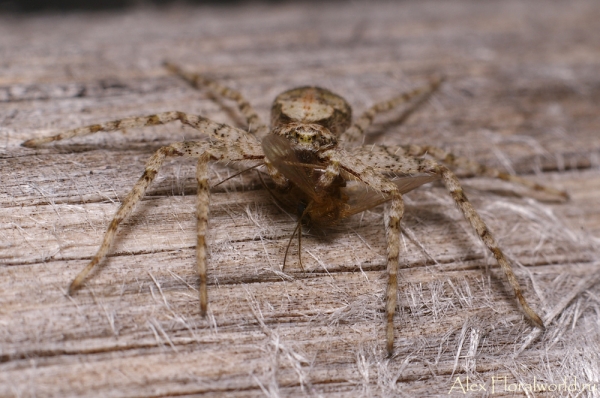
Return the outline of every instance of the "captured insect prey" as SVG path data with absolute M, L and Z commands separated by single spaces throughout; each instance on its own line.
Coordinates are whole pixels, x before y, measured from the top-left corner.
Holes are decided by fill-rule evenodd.
M 401 223 L 404 211 L 403 194 L 435 180 L 440 180 L 466 219 L 493 255 L 511 286 L 525 316 L 536 325 L 543 329 L 542 319 L 527 303 L 510 264 L 482 219 L 466 197 L 458 179 L 451 169 L 466 170 L 473 174 L 509 181 L 563 200 L 568 198 L 566 193 L 474 162 L 429 145 L 359 145 L 376 116 L 405 104 L 416 108 L 426 102 L 438 89 L 444 79 L 434 76 L 424 86 L 371 106 L 352 123 L 351 106 L 340 96 L 320 87 L 302 87 L 283 92 L 272 103 L 270 127 L 266 125 L 248 101 L 238 92 L 198 74 L 190 73 L 173 64 L 165 63 L 166 68 L 198 89 L 208 90 L 212 95 L 234 101 L 247 122 L 247 130 L 215 122 L 201 116 L 177 111 L 127 118 L 63 131 L 49 137 L 27 140 L 22 146 L 33 148 L 55 141 L 92 134 L 163 124 L 178 121 L 206 135 L 210 140 L 176 142 L 159 149 L 147 160 L 143 174 L 125 197 L 109 225 L 98 251 L 70 285 L 68 294 L 73 295 L 82 285 L 89 273 L 107 255 L 121 222 L 130 215 L 167 159 L 177 157 L 196 158 L 197 206 L 197 236 L 196 255 L 199 277 L 200 313 L 205 317 L 208 305 L 207 282 L 207 247 L 206 238 L 210 201 L 209 164 L 215 161 L 259 170 L 271 180 L 268 189 L 274 199 L 299 218 L 294 234 L 302 235 L 302 224 L 329 227 L 351 216 L 380 205 L 388 206 L 384 223 L 387 251 L 387 279 L 385 315 L 386 351 L 391 357 L 394 347 L 394 315 L 397 305 Z

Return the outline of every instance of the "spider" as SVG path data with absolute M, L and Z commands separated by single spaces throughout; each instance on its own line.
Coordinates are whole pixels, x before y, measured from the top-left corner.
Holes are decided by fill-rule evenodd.
M 511 286 L 525 316 L 540 328 L 544 328 L 543 321 L 527 303 L 510 264 L 485 224 L 465 195 L 457 178 L 449 167 L 464 168 L 475 174 L 513 182 L 566 199 L 568 194 L 454 155 L 434 146 L 398 145 L 357 146 L 377 115 L 408 103 L 421 104 L 438 89 L 443 79 L 435 76 L 424 86 L 371 106 L 352 124 L 350 105 L 341 97 L 328 90 L 317 87 L 300 87 L 284 92 L 275 98 L 271 112 L 271 127 L 266 126 L 248 101 L 238 92 L 198 74 L 190 73 L 171 63 L 165 63 L 166 68 L 195 87 L 207 89 L 212 94 L 234 101 L 247 121 L 248 131 L 215 122 L 201 116 L 175 111 L 122 119 L 63 131 L 53 136 L 28 140 L 21 145 L 31 148 L 59 140 L 96 133 L 164 124 L 177 120 L 207 135 L 211 140 L 177 142 L 159 149 L 147 161 L 142 175 L 122 202 L 109 225 L 99 249 L 88 264 L 69 285 L 68 294 L 73 295 L 81 286 L 89 273 L 107 254 L 120 224 L 140 201 L 166 159 L 173 157 L 189 157 L 197 159 L 197 237 L 196 256 L 200 283 L 199 294 L 201 315 L 206 316 L 208 303 L 207 286 L 207 245 L 206 240 L 210 195 L 208 168 L 210 161 L 245 165 L 249 168 L 263 167 L 272 180 L 275 188 L 269 190 L 275 198 L 297 213 L 299 220 L 296 229 L 300 240 L 302 223 L 332 225 L 349 216 L 386 202 L 390 204 L 384 218 L 387 248 L 386 329 L 386 348 L 389 356 L 393 354 L 394 336 L 393 319 L 397 301 L 397 274 L 399 266 L 400 224 L 404 211 L 403 194 L 427 182 L 440 179 L 467 220 L 493 255 Z M 356 187 L 362 188 L 362 194 L 357 194 Z

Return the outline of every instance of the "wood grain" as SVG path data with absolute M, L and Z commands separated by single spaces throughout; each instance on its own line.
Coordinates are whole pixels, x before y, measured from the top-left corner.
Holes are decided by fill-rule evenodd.
M 509 383 L 588 383 L 600 386 L 599 284 L 600 194 L 600 8 L 595 0 L 478 2 L 448 1 L 259 5 L 216 7 L 141 8 L 118 12 L 0 16 L 0 228 L 0 396 L 261 396 L 442 396 L 464 396 L 455 381 L 481 383 L 492 396 L 524 395 Z M 373 103 L 423 83 L 435 72 L 448 76 L 440 92 L 402 125 L 397 113 L 380 118 L 367 137 L 366 143 L 420 143 L 440 146 L 471 158 L 568 191 L 572 198 L 567 204 L 534 200 L 533 194 L 505 183 L 479 178 L 464 179 L 467 194 L 510 257 L 530 303 L 543 315 L 557 313 L 540 336 L 523 318 L 497 266 L 457 210 L 441 185 L 433 184 L 408 194 L 404 230 L 395 357 L 385 359 L 384 325 L 385 247 L 382 209 L 373 209 L 321 237 L 311 233 L 303 239 L 304 274 L 298 267 L 295 242 L 285 274 L 280 272 L 284 251 L 296 222 L 274 204 L 254 173 L 247 173 L 213 189 L 210 212 L 209 318 L 200 318 L 195 267 L 195 205 L 194 162 L 175 160 L 166 164 L 147 196 L 120 230 L 111 255 L 74 297 L 65 296 L 68 284 L 94 253 L 119 202 L 142 172 L 145 160 L 162 145 L 201 136 L 177 124 L 69 140 L 35 150 L 19 147 L 21 141 L 67 128 L 160 111 L 183 110 L 241 127 L 244 123 L 231 102 L 217 102 L 166 72 L 161 66 L 165 58 L 243 91 L 266 120 L 271 100 L 282 90 L 301 85 L 321 85 L 347 98 L 357 114 Z M 213 185 L 234 171 L 223 165 L 214 165 L 211 176 Z

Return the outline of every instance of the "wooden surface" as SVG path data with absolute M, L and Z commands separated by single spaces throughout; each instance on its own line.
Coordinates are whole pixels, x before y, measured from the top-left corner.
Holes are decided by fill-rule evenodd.
M 221 395 L 244 396 L 464 396 L 456 381 L 482 384 L 489 396 L 513 396 L 514 382 L 543 384 L 592 383 L 600 390 L 600 288 L 598 284 L 600 231 L 600 7 L 596 1 L 475 2 L 455 0 L 440 2 L 293 4 L 200 8 L 141 9 L 112 13 L 0 17 L 0 397 Z M 283 89 L 309 84 L 325 86 L 348 99 L 357 114 L 371 104 L 423 83 L 432 73 L 445 73 L 448 81 L 435 97 L 400 127 L 397 114 L 382 117 L 371 130 L 366 143 L 430 143 L 570 192 L 569 203 L 535 201 L 530 193 L 505 183 L 479 178 L 464 180 L 468 195 L 514 263 L 528 300 L 548 323 L 542 335 L 524 320 L 500 271 L 439 184 L 425 186 L 407 196 L 399 296 L 395 357 L 385 359 L 383 307 L 385 253 L 382 209 L 374 209 L 322 237 L 308 235 L 302 240 L 306 274 L 299 270 L 294 242 L 285 274 L 279 272 L 287 242 L 295 226 L 294 218 L 279 210 L 251 171 L 214 189 L 210 211 L 209 318 L 199 317 L 194 251 L 194 162 L 168 161 L 146 198 L 120 231 L 109 258 L 74 297 L 65 296 L 68 284 L 94 253 L 119 202 L 142 172 L 145 160 L 162 144 L 199 137 L 194 131 L 176 125 L 85 137 L 34 150 L 18 146 L 22 141 L 62 129 L 165 110 L 189 111 L 241 127 L 243 121 L 229 102 L 218 103 L 169 74 L 160 65 L 165 58 L 241 90 L 266 119 L 271 101 Z M 213 167 L 213 185 L 233 172 L 223 165 Z

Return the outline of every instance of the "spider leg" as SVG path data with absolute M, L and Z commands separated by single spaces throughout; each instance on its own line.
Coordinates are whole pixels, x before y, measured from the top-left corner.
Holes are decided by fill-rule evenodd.
M 430 98 L 430 97 L 439 87 L 443 81 L 443 77 L 437 76 L 431 79 L 428 85 L 403 93 L 396 97 L 377 103 L 368 109 L 355 121 L 353 125 L 344 132 L 340 137 L 340 141 L 346 143 L 354 143 L 362 140 L 366 131 L 371 125 L 377 114 L 391 110 L 416 98 L 420 97 L 409 110 L 410 114 Z
M 198 159 L 198 163 L 196 177 L 198 184 L 197 235 L 197 266 L 200 278 L 200 294 L 201 312 L 204 316 L 207 310 L 206 275 L 206 254 L 207 250 L 205 238 L 207 227 L 209 198 L 208 173 L 208 161 L 226 161 L 230 162 L 249 161 L 262 162 L 264 158 L 260 145 L 253 139 L 252 141 L 203 142 L 180 142 L 161 148 L 147 161 L 144 172 L 123 201 L 109 225 L 99 249 L 88 265 L 78 274 L 69 287 L 69 295 L 73 294 L 81 285 L 90 272 L 106 255 L 115 237 L 119 225 L 132 211 L 135 205 L 141 200 L 150 184 L 154 179 L 166 158 L 171 157 L 192 157 Z M 231 127 L 233 131 L 238 130 Z
M 225 86 L 215 81 L 196 73 L 192 73 L 185 71 L 177 65 L 165 61 L 164 65 L 169 71 L 177 75 L 185 80 L 194 87 L 199 89 L 204 88 L 208 89 L 211 93 L 236 102 L 238 108 L 241 113 L 247 120 L 248 128 L 250 133 L 260 137 L 265 136 L 268 132 L 268 127 L 262 121 L 260 117 L 249 102 L 244 97 L 240 92 Z
M 33 148 L 55 141 L 76 137 L 84 136 L 99 132 L 111 132 L 131 128 L 138 128 L 148 126 L 164 124 L 178 120 L 183 123 L 208 134 L 213 138 L 220 140 L 227 138 L 235 139 L 248 134 L 243 131 L 224 124 L 220 124 L 200 116 L 188 114 L 178 111 L 168 111 L 146 116 L 132 117 L 91 125 L 63 131 L 53 136 L 37 138 L 31 139 L 22 143 L 22 146 Z
M 327 166 L 322 174 L 319 178 L 317 182 L 316 187 L 317 192 L 321 191 L 325 189 L 331 185 L 335 179 L 339 176 L 340 172 L 340 154 L 339 150 L 328 150 L 319 155 L 320 159 L 327 162 Z
M 400 225 L 404 211 L 402 195 L 398 187 L 381 172 L 360 159 L 343 150 L 337 150 L 337 156 L 339 163 L 337 167 L 376 190 L 391 197 L 389 210 L 387 212 L 384 220 L 386 233 L 387 253 L 387 268 L 388 280 L 386 290 L 386 305 L 385 309 L 386 323 L 386 347 L 388 356 L 392 356 L 394 341 L 394 327 L 393 320 L 397 303 L 399 257 L 400 245 Z
M 197 267 L 200 281 L 199 292 L 201 315 L 206 317 L 208 303 L 207 284 L 207 272 L 206 259 L 208 250 L 206 240 L 206 234 L 208 226 L 209 209 L 210 201 L 210 188 L 208 180 L 208 163 L 211 157 L 206 153 L 199 157 L 197 162 L 196 177 L 198 187 L 197 194 L 197 210 L 196 214 L 197 220 L 197 236 L 196 253 Z
M 396 173 L 404 175 L 420 174 L 424 173 L 439 175 L 460 210 L 486 246 L 493 254 L 504 273 L 506 278 L 511 286 L 524 314 L 537 326 L 544 328 L 543 322 L 537 313 L 529 306 L 524 297 L 520 286 L 510 264 L 494 239 L 491 233 L 464 193 L 457 177 L 447 167 L 429 159 L 408 157 L 389 154 L 387 158 L 383 160 L 382 153 L 367 153 L 355 150 L 355 156 L 340 150 L 340 168 L 377 190 L 392 195 L 392 201 L 389 225 L 386 229 L 388 236 L 388 273 L 389 277 L 386 312 L 388 325 L 387 333 L 388 355 L 393 348 L 393 322 L 396 296 L 393 289 L 397 289 L 394 270 L 397 270 L 398 264 L 396 252 L 399 251 L 399 225 L 397 234 L 394 222 L 402 216 L 401 197 L 394 184 L 383 176 L 387 173 Z M 393 217 L 394 208 L 399 216 Z
M 69 286 L 68 294 L 71 295 L 79 288 L 86 277 L 93 268 L 97 264 L 105 257 L 113 241 L 119 225 L 132 211 L 135 205 L 141 200 L 150 184 L 156 176 L 165 159 L 170 156 L 182 156 L 181 147 L 182 142 L 165 147 L 160 148 L 146 163 L 144 172 L 132 189 L 123 200 L 119 208 L 113 218 L 103 238 L 102 244 L 92 259 L 88 264 L 76 277 Z
M 408 146 L 402 146 L 408 156 L 423 156 L 427 154 L 444 163 L 450 166 L 464 170 L 474 175 L 490 177 L 507 181 L 524 186 L 534 191 L 540 191 L 559 198 L 563 200 L 568 200 L 569 196 L 567 192 L 559 190 L 539 184 L 524 178 L 501 171 L 497 169 L 480 164 L 465 157 L 455 155 L 440 148 L 432 146 L 423 146 L 412 145 Z
M 508 281 L 512 287 L 524 313 L 534 324 L 543 329 L 544 325 L 542 320 L 532 308 L 528 304 L 522 294 L 522 291 L 510 264 L 501 250 L 498 246 L 489 230 L 464 193 L 459 181 L 457 177 L 446 167 L 442 165 L 436 165 L 432 162 L 433 165 L 441 175 L 442 181 L 450 193 L 455 202 L 461 210 L 464 216 L 474 229 L 487 247 L 493 254 L 504 273 Z
M 400 163 L 410 164 L 411 167 L 421 167 L 419 162 L 420 156 L 429 155 L 442 162 L 454 168 L 465 170 L 470 173 L 499 179 L 521 185 L 532 190 L 546 193 L 562 200 L 568 199 L 568 195 L 566 192 L 542 185 L 521 177 L 509 174 L 494 168 L 489 167 L 470 160 L 464 157 L 457 156 L 440 148 L 429 146 L 419 146 L 415 145 L 395 146 L 378 145 L 378 146 L 359 147 L 355 148 L 351 151 L 353 155 L 367 163 L 372 165 L 388 173 L 402 173 L 404 169 L 397 169 Z
M 278 188 L 284 190 L 289 186 L 289 182 L 272 164 L 266 157 L 264 163 L 267 170 L 267 173 Z
M 397 303 L 397 295 L 398 285 L 397 274 L 399 266 L 400 232 L 400 225 L 404 210 L 404 206 L 401 194 L 395 191 L 393 192 L 389 210 L 384 222 L 385 224 L 387 247 L 387 265 L 388 281 L 386 291 L 386 347 L 388 355 L 391 357 L 393 353 L 394 335 L 394 325 L 393 320 Z

